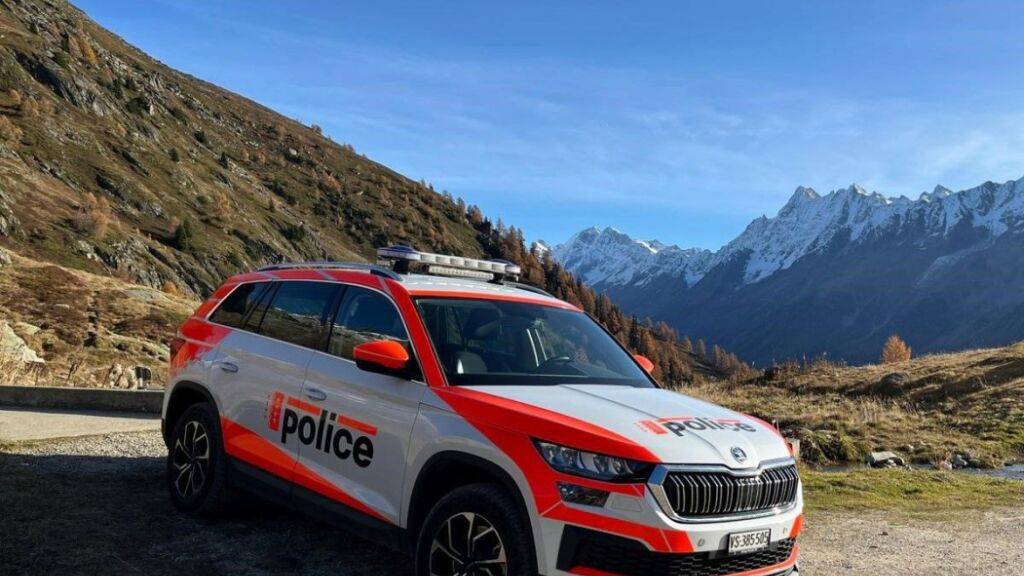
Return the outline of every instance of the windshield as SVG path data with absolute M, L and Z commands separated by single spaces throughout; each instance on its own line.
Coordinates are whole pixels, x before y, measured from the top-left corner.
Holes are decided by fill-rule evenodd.
M 502 301 L 440 298 L 419 298 L 416 303 L 450 383 L 454 385 L 522 385 L 603 384 L 653 387 L 650 379 L 622 347 L 592 319 L 581 312 L 534 304 Z

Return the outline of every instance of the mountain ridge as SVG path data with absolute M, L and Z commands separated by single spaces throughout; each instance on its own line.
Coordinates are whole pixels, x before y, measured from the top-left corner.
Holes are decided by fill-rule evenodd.
M 756 217 L 739 235 L 718 250 L 700 252 L 701 256 L 658 263 L 650 256 L 630 259 L 642 244 L 617 231 L 577 235 L 551 250 L 554 257 L 598 290 L 609 294 L 629 311 L 669 321 L 673 328 L 735 348 L 742 356 L 764 362 L 808 354 L 828 353 L 859 361 L 870 360 L 875 341 L 884 337 L 863 318 L 854 318 L 875 297 L 889 292 L 895 300 L 913 301 L 915 291 L 923 298 L 947 298 L 957 294 L 951 310 L 960 310 L 968 320 L 991 312 L 974 300 L 983 292 L 1000 307 L 1015 299 L 999 292 L 991 281 L 983 280 L 1002 274 L 983 262 L 998 255 L 1001 266 L 1009 266 L 1024 227 L 1024 178 L 999 183 L 988 182 L 954 193 L 941 185 L 913 201 L 905 196 L 889 197 L 854 184 L 821 195 L 809 187 L 799 186 L 774 217 Z M 719 304 L 744 302 L 757 317 L 766 309 L 781 309 L 788 297 L 772 287 L 817 277 L 806 265 L 813 261 L 820 270 L 831 271 L 819 280 L 836 291 L 834 303 L 812 301 L 827 297 L 827 292 L 806 295 L 805 307 L 842 309 L 851 315 L 845 322 L 862 326 L 862 333 L 845 332 L 848 339 L 861 338 L 870 333 L 870 342 L 852 346 L 811 344 L 805 351 L 787 346 L 759 346 L 738 326 L 726 331 L 711 328 L 707 310 L 717 309 L 724 317 L 737 312 Z M 933 334 L 917 329 L 914 322 L 893 320 L 895 311 L 879 306 L 886 314 L 877 321 L 889 330 L 918 332 L 922 351 L 944 351 L 977 345 L 998 345 L 1024 338 L 1024 329 L 1007 328 L 987 337 L 975 326 L 970 337 Z M 885 254 L 905 253 L 907 268 L 901 271 Z M 849 276 L 849 269 L 861 269 L 875 284 Z M 759 303 L 749 295 L 757 293 L 771 294 L 771 300 Z M 833 278 L 848 278 L 850 286 L 834 285 Z M 1015 275 L 1005 290 L 1012 291 L 1018 280 Z M 975 290 L 961 290 L 968 279 Z M 674 253 L 666 247 L 657 254 Z M 785 317 L 776 325 L 786 327 Z

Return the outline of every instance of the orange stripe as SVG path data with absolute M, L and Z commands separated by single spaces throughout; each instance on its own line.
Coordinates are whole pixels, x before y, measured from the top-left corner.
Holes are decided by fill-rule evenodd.
M 663 435 L 667 434 L 667 431 L 663 428 L 657 425 L 654 421 L 649 420 L 645 420 L 640 422 L 640 424 L 654 434 Z
M 287 402 L 289 406 L 308 412 L 314 415 L 319 415 L 321 411 L 320 407 L 289 396 Z
M 801 533 L 803 529 L 804 523 L 804 515 L 800 514 L 795 520 L 790 531 L 790 537 L 794 538 L 798 537 Z
M 372 517 L 390 524 L 394 522 L 372 508 L 343 491 L 329 481 L 301 463 L 285 450 L 260 435 L 222 416 L 221 421 L 225 450 L 230 456 L 241 460 L 347 506 Z
M 372 436 L 376 436 L 378 431 L 376 427 L 339 414 L 337 418 L 338 423 L 344 426 L 358 430 Z

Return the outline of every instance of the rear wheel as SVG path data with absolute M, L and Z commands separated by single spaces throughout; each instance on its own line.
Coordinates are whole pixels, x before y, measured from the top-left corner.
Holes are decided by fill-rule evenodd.
M 442 498 L 428 515 L 420 532 L 416 553 L 417 576 L 532 576 L 536 574 L 536 562 L 529 525 L 508 493 L 498 485 L 476 484 L 459 488 Z
M 229 503 L 230 497 L 227 474 L 227 462 L 224 454 L 220 428 L 215 409 L 207 403 L 190 406 L 178 420 L 172 433 L 167 462 L 167 483 L 172 502 L 176 508 L 187 513 L 197 515 L 213 515 L 223 511 Z

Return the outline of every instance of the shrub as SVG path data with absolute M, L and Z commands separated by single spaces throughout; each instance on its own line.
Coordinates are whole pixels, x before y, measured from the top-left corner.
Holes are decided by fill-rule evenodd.
M 20 92 L 16 89 L 13 88 L 8 91 L 8 98 L 12 106 L 20 106 L 23 100 Z
M 892 334 L 886 342 L 883 348 L 881 358 L 882 363 L 886 364 L 907 361 L 911 359 L 912 355 L 912 349 L 896 334 Z
M 28 97 L 21 102 L 20 108 L 23 114 L 28 117 L 36 117 L 40 115 L 41 107 L 38 101 L 31 97 Z
M 191 222 L 187 217 L 177 225 L 172 236 L 172 245 L 180 250 L 185 251 L 189 250 L 193 245 L 193 231 Z
M 7 141 L 16 141 L 20 140 L 23 134 L 22 130 L 6 116 L 0 116 L 0 139 Z
M 179 295 L 179 290 L 175 283 L 169 280 L 168 280 L 163 283 L 162 287 L 162 291 L 167 294 L 172 295 Z
M 307 235 L 307 229 L 301 224 L 286 223 L 281 229 L 282 235 L 289 240 L 296 243 L 304 240 Z
M 97 197 L 90 193 L 86 193 L 82 209 L 73 219 L 73 225 L 80 233 L 96 239 L 103 238 L 108 231 L 111 220 L 109 203 L 104 196 Z
M 171 160 L 176 163 L 180 161 L 180 155 L 177 149 L 173 148 L 169 150 L 169 155 Z
M 98 58 L 89 41 L 83 38 L 79 40 L 79 44 L 82 55 L 82 59 L 86 61 L 90 65 L 95 67 L 98 63 Z

